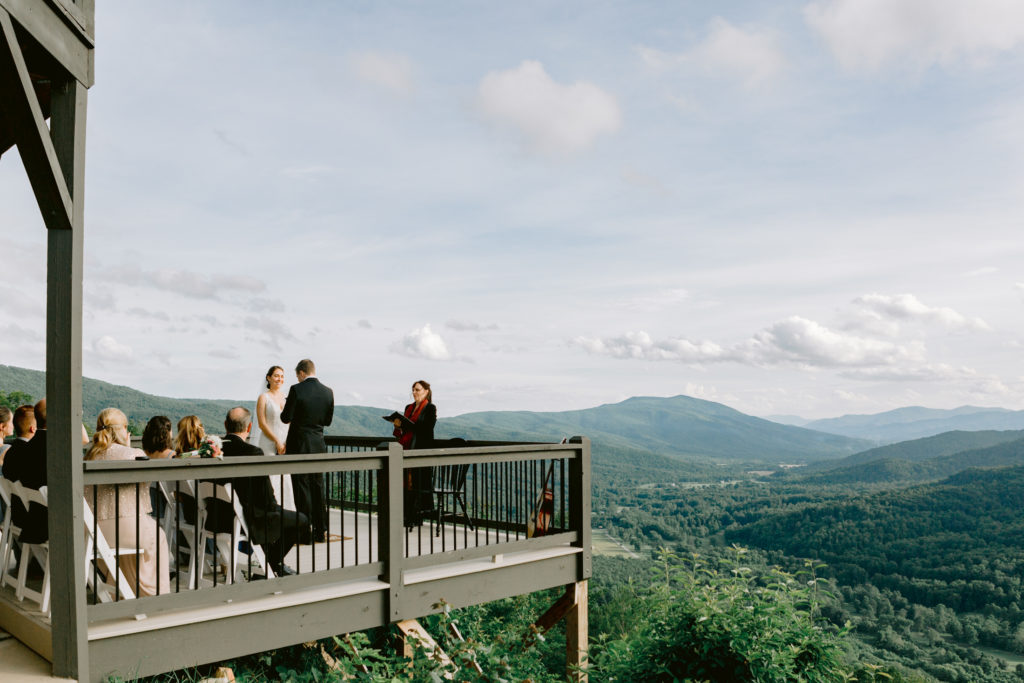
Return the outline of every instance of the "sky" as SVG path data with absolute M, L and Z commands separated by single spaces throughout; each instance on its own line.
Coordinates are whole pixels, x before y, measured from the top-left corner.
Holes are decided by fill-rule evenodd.
M 1014 0 L 829 0 L 762 3 L 673 1 L 373 2 L 138 2 L 104 0 L 96 5 L 96 82 L 88 93 L 83 374 L 159 395 L 253 400 L 269 367 L 311 358 L 340 403 L 400 408 L 415 380 L 429 381 L 441 416 L 484 410 L 570 411 L 640 396 L 692 395 L 754 414 L 817 418 L 919 405 L 946 409 L 966 404 L 1024 409 L 1024 241 L 1024 5 Z M 0 156 L 0 363 L 40 369 L 45 365 L 45 231 L 16 149 Z

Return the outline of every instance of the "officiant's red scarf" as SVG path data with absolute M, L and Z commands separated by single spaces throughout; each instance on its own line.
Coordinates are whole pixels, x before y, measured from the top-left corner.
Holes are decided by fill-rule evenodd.
M 414 438 L 414 431 L 404 432 L 401 428 L 397 427 L 392 432 L 402 446 L 404 450 L 410 449 Z M 427 405 L 428 401 L 423 401 L 418 404 L 408 404 L 405 408 L 404 415 L 415 423 L 418 419 L 423 409 Z

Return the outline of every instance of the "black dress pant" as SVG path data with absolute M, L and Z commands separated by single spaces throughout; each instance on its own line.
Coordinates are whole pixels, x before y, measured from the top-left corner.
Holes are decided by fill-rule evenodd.
M 313 541 L 321 540 L 327 530 L 327 512 L 324 491 L 324 475 L 320 473 L 311 473 L 309 474 L 292 474 L 293 491 L 297 510 L 302 513 L 308 518 L 308 522 L 312 527 Z
M 309 523 L 308 519 L 303 513 L 285 509 L 281 509 L 267 516 L 268 531 L 279 529 L 280 534 L 277 540 L 271 543 L 261 543 L 269 565 L 278 573 L 283 563 L 283 559 L 299 540 L 303 536 L 308 534 Z

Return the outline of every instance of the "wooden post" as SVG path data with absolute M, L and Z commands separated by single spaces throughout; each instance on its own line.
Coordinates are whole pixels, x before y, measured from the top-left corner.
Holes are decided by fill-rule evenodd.
M 402 576 L 404 549 L 403 544 L 404 521 L 403 514 L 403 474 L 404 452 L 400 444 L 391 442 L 388 446 L 386 467 L 382 475 L 379 510 L 386 512 L 380 524 L 379 550 L 384 567 L 384 574 L 380 579 L 389 583 L 388 602 L 388 619 L 393 622 L 402 619 Z
M 49 536 L 52 602 L 53 675 L 87 680 L 88 676 L 88 636 L 86 620 L 84 558 L 82 458 L 81 430 L 82 420 L 82 305 L 85 141 L 87 90 L 77 80 L 69 79 L 53 85 L 50 135 L 72 202 L 72 225 L 70 230 L 48 229 L 46 386 L 47 398 L 47 479 L 49 495 Z
M 588 677 L 586 673 L 587 661 L 589 624 L 588 619 L 588 580 L 583 580 L 575 583 L 575 602 L 566 614 L 566 641 L 567 669 L 569 680 L 578 683 L 586 683 Z

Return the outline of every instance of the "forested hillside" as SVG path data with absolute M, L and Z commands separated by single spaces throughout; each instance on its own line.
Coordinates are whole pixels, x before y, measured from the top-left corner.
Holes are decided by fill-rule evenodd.
M 971 468 L 986 468 L 1024 465 L 1024 438 L 1017 439 L 986 448 L 973 449 L 921 460 L 890 458 L 869 461 L 861 464 L 805 475 L 790 473 L 793 478 L 807 483 L 830 484 L 864 484 L 898 483 L 906 484 L 938 480 Z M 1018 432 L 999 432 L 999 434 L 1018 434 Z
M 838 460 L 817 461 L 808 465 L 800 471 L 807 472 L 844 468 L 877 460 L 890 459 L 908 461 L 921 461 L 971 450 L 975 450 L 1024 438 L 1024 430 L 984 430 L 980 431 L 953 431 L 931 436 L 873 448 Z

